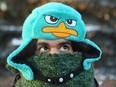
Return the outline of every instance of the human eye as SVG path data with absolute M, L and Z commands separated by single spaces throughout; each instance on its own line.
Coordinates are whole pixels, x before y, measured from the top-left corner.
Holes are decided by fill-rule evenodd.
M 64 45 L 60 47 L 60 51 L 63 52 L 68 52 L 69 50 L 69 46 L 65 45 Z
M 46 46 L 42 46 L 38 48 L 38 49 L 40 53 L 44 53 L 48 52 L 49 48 Z

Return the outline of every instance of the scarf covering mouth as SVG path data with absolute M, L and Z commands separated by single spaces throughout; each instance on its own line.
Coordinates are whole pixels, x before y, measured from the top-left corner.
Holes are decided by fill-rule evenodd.
M 71 72 L 76 70 L 79 67 L 84 68 L 81 65 L 83 58 L 82 59 L 82 54 L 77 52 L 73 52 L 75 53 L 58 54 L 53 54 L 55 55 L 49 54 L 39 54 L 25 60 L 26 64 L 30 66 L 32 69 L 33 70 L 35 79 L 31 81 L 26 80 L 22 75 L 21 77 L 18 81 L 16 85 L 19 85 L 15 87 L 25 87 L 25 85 L 29 87 L 33 87 L 33 85 L 35 85 L 34 87 L 94 87 L 94 81 L 93 70 L 93 66 L 90 70 L 84 71 L 80 73 L 73 78 L 69 80 L 62 84 L 54 84 L 42 81 L 38 78 L 39 73 L 41 72 L 43 76 L 53 78 L 61 77 L 66 75 Z M 20 85 L 22 86 L 19 86 Z
M 35 57 L 30 58 L 30 61 L 29 59 L 28 64 L 32 64 L 28 66 L 31 66 L 36 72 L 40 72 L 45 76 L 52 77 L 56 77 L 65 75 L 69 73 L 70 72 L 75 70 L 79 67 L 83 68 L 81 65 L 82 58 L 81 57 L 81 53 L 67 53 L 63 54 L 40 54 L 33 56 Z

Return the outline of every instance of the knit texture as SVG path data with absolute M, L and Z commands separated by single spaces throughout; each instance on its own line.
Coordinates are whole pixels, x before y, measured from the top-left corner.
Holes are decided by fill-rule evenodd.
M 28 64 L 36 70 L 36 72 L 34 72 L 35 76 L 37 76 L 37 72 L 41 72 L 44 76 L 53 77 L 58 77 L 62 76 L 61 77 L 72 71 L 74 71 L 76 68 L 81 67 L 81 63 L 83 59 L 81 53 L 76 52 L 72 54 L 68 53 L 70 54 L 51 55 L 43 54 L 37 55 L 31 58 L 27 59 L 29 61 L 25 62 Z M 66 82 L 67 83 L 59 84 L 53 84 L 38 80 L 40 79 L 38 78 L 37 78 L 31 81 L 26 80 L 21 74 L 21 78 L 17 81 L 16 86 L 17 87 L 94 87 L 94 82 L 93 67 L 90 68 L 92 69 L 85 71 L 81 72 L 81 73 L 72 79 Z

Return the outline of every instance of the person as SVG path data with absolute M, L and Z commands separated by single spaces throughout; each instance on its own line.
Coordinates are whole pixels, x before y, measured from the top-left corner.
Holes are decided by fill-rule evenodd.
M 86 30 L 85 27 L 84 23 L 80 14 L 74 9 L 68 6 L 61 3 L 51 2 L 37 8 L 35 8 L 25 21 L 23 26 L 23 30 L 22 34 L 23 40 L 22 44 L 13 52 L 8 56 L 7 60 L 8 66 L 7 66 L 10 70 L 14 72 L 18 72 L 19 74 L 16 78 L 14 83 L 14 87 L 98 87 L 97 81 L 94 77 L 94 68 L 92 62 L 94 62 L 100 59 L 102 52 L 100 48 L 93 42 L 88 39 L 85 39 Z

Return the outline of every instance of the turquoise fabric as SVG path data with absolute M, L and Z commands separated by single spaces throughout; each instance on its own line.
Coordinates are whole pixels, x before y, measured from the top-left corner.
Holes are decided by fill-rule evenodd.
M 79 12 L 72 8 L 68 6 L 61 3 L 52 2 L 47 4 L 46 4 L 42 6 L 35 8 L 29 16 L 28 16 L 23 25 L 22 35 L 23 41 L 21 45 L 13 52 L 9 55 L 7 59 L 7 63 L 11 66 L 19 70 L 27 80 L 32 80 L 34 79 L 34 75 L 33 72 L 30 67 L 25 64 L 19 64 L 12 61 L 12 59 L 24 49 L 29 43 L 32 39 L 44 39 L 53 40 L 58 39 L 60 38 L 55 36 L 51 33 L 48 33 L 42 32 L 42 29 L 45 27 L 49 26 L 56 27 L 62 22 L 65 24 L 66 28 L 72 29 L 76 31 L 78 34 L 77 36 L 71 35 L 65 38 L 61 38 L 67 40 L 72 40 L 76 42 L 82 42 L 86 44 L 88 44 L 92 46 L 97 49 L 100 53 L 96 58 L 88 58 L 83 62 L 83 66 L 85 70 L 89 70 L 91 66 L 91 62 L 93 62 L 99 60 L 101 56 L 102 52 L 98 46 L 93 42 L 87 39 L 85 39 L 86 31 L 85 25 Z M 45 16 L 48 15 L 50 15 L 55 17 L 58 18 L 58 22 L 54 24 L 47 23 L 45 20 Z M 76 25 L 72 27 L 72 26 L 67 25 L 66 20 L 68 19 L 72 19 L 76 21 Z

